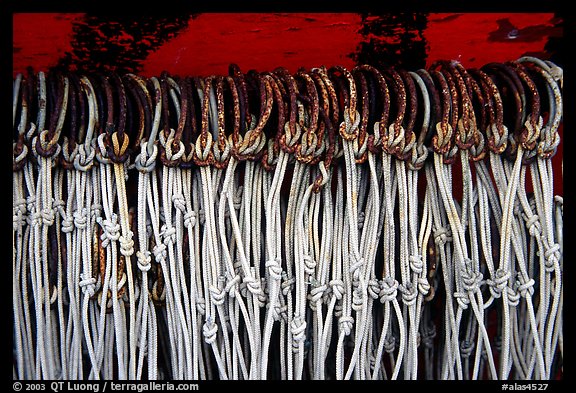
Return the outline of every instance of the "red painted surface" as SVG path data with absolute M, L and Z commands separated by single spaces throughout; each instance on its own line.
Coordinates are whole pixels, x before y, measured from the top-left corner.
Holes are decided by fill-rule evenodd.
M 205 75 L 226 73 L 228 63 L 235 62 L 243 69 L 271 70 L 281 65 L 294 72 L 298 67 L 310 67 L 339 64 L 350 67 L 355 65 L 351 57 L 361 41 L 369 39 L 359 33 L 362 22 L 361 15 L 354 13 L 286 13 L 282 14 L 262 13 L 206 13 L 190 19 L 188 27 L 142 61 L 142 74 L 149 76 L 167 70 L 174 74 Z M 467 67 L 476 67 L 492 61 L 513 60 L 526 53 L 546 56 L 544 46 L 548 37 L 561 35 L 559 28 L 555 27 L 552 13 L 472 13 L 458 14 L 436 13 L 428 16 L 428 25 L 424 33 L 428 46 L 428 64 L 439 59 L 459 60 Z M 14 14 L 14 73 L 22 72 L 31 64 L 38 70 L 46 70 L 56 65 L 61 57 L 70 49 L 74 25 L 83 23 L 83 14 Z M 124 39 L 127 49 L 133 37 L 113 37 L 117 40 Z M 390 36 L 390 42 L 398 38 Z
M 27 13 L 29 14 L 13 14 L 13 67 L 14 75 L 19 72 L 25 72 L 27 67 L 31 66 L 38 71 L 44 71 L 56 65 L 58 61 L 66 52 L 71 50 L 71 41 L 73 34 L 73 22 L 81 20 L 84 14 Z
M 300 67 L 310 68 L 324 65 L 329 66 L 340 64 L 346 67 L 353 67 L 355 62 L 348 56 L 354 52 L 361 38 L 357 33 L 361 25 L 361 17 L 357 14 L 257 14 L 247 13 L 245 14 L 203 14 L 191 21 L 189 27 L 174 39 L 164 45 L 156 52 L 150 55 L 146 61 L 143 71 L 144 75 L 159 75 L 164 69 L 176 74 L 206 75 L 211 74 L 227 74 L 229 63 L 237 63 L 242 70 L 270 71 L 279 66 L 286 67 L 290 72 L 294 72 Z
M 482 13 L 468 13 L 466 14 L 430 14 L 425 36 L 429 44 L 428 58 L 429 63 L 439 59 L 458 60 L 466 67 L 478 67 L 491 62 L 500 62 L 514 60 L 526 54 L 530 54 L 540 57 L 545 57 L 546 53 L 544 47 L 549 36 L 559 36 L 563 33 L 553 25 L 554 15 L 549 13 L 510 13 L 506 14 Z

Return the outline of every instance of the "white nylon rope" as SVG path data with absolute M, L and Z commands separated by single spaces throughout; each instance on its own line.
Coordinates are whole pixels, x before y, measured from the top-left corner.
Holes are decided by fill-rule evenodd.
M 183 306 L 182 298 L 187 300 L 188 296 L 183 274 L 182 247 L 177 246 L 182 243 L 183 229 L 183 212 L 185 212 L 185 205 L 181 190 L 181 169 L 176 167 L 164 167 L 162 174 L 163 195 L 162 202 L 162 208 L 164 220 L 164 224 L 161 230 L 164 238 L 164 244 L 167 249 L 167 270 L 163 270 L 166 279 L 170 281 L 172 290 L 171 298 L 174 303 L 175 311 L 173 318 L 177 347 L 175 348 L 179 363 L 176 370 L 176 379 L 188 379 L 192 377 L 192 365 L 191 336 L 189 332 L 190 311 L 188 307 Z M 177 152 L 172 151 L 174 139 L 174 130 L 171 130 L 164 144 L 167 160 L 177 162 L 184 153 L 184 146 L 181 140 Z M 164 135 L 160 133 L 162 141 Z
M 195 274 L 196 278 L 197 314 L 199 323 L 206 314 L 206 306 L 207 302 L 205 294 L 204 275 L 207 271 L 201 261 L 201 252 L 204 253 L 203 246 L 201 249 L 201 230 L 205 220 L 205 215 L 203 210 L 201 210 L 200 171 L 194 171 L 192 174 L 192 190 L 191 194 L 192 198 L 192 206 L 197 218 L 194 228 L 194 249 L 198 251 L 194 255 L 195 258 L 194 263 Z M 204 364 L 207 354 L 207 344 L 204 340 L 200 340 L 196 343 L 199 357 L 200 374 L 200 378 L 206 378 L 211 375 L 211 368 Z M 199 324 L 198 329 L 198 335 L 202 334 L 202 328 Z
M 319 263 L 322 268 L 316 279 L 322 291 L 322 302 L 326 304 L 331 298 L 328 284 L 331 257 L 333 253 L 334 243 L 332 191 L 329 186 L 331 182 L 331 171 L 324 173 L 322 182 L 327 184 L 322 187 L 318 199 L 318 203 L 322 203 L 323 207 L 322 216 L 322 240 L 318 257 Z M 332 313 L 327 312 L 324 320 L 321 299 L 317 299 L 316 303 L 318 323 L 318 329 L 315 336 L 317 351 L 315 362 L 316 367 L 315 374 L 316 379 L 325 379 L 325 364 L 329 343 L 325 334 L 332 325 Z M 324 166 L 323 161 L 320 165 Z
M 214 195 L 212 171 L 208 166 L 201 166 L 200 171 L 202 186 L 202 205 L 204 210 L 205 222 L 203 257 L 203 262 L 208 265 L 209 270 L 204 278 L 206 285 L 204 290 L 206 294 L 206 315 L 203 330 L 204 339 L 211 347 L 217 363 L 220 377 L 226 380 L 228 376 L 226 364 L 226 351 L 222 351 L 218 348 L 217 337 L 218 329 L 217 316 L 225 326 L 225 321 L 223 317 L 224 289 L 218 278 L 220 274 L 220 264 L 219 251 L 216 242 L 216 234 L 214 210 L 215 200 Z M 207 160 L 212 148 L 212 133 L 206 132 L 206 146 L 203 151 L 198 140 L 194 148 L 197 156 L 200 160 Z M 209 96 L 199 91 L 203 105 L 203 111 L 209 111 Z M 226 339 L 225 345 L 229 348 L 226 334 L 223 335 Z M 210 280 L 206 281 L 208 275 Z
M 267 374 L 269 346 L 273 327 L 273 322 L 280 318 L 282 305 L 276 307 L 276 302 L 280 300 L 281 294 L 281 279 L 283 271 L 281 264 L 282 253 L 281 244 L 282 230 L 280 216 L 280 190 L 287 166 L 289 157 L 282 149 L 279 154 L 265 206 L 266 226 L 266 242 L 267 260 L 266 265 L 269 275 L 268 279 L 269 307 L 266 314 L 263 334 L 262 337 L 262 357 L 260 374 L 261 378 L 266 378 Z M 293 141 L 291 138 L 290 124 L 286 122 L 284 127 L 287 142 L 290 148 L 297 141 L 301 133 L 300 126 L 295 123 L 296 136 Z M 285 323 L 283 316 L 281 324 Z M 279 345 L 283 348 L 282 340 Z M 284 357 L 281 354 L 281 361 Z M 283 325 L 280 330 L 283 331 Z
M 27 215 L 26 201 L 24 187 L 24 176 L 22 168 L 14 171 L 13 178 L 13 260 L 12 264 L 13 272 L 12 282 L 13 294 L 13 304 L 15 331 L 16 368 L 14 370 L 14 377 L 18 379 L 32 378 L 32 372 L 28 366 L 31 361 L 29 347 L 32 343 L 27 335 L 25 312 L 24 310 L 28 305 L 23 295 L 21 281 L 25 281 L 25 267 L 26 261 L 24 252 L 25 248 L 26 235 L 29 231 L 26 225 Z M 16 120 L 16 111 L 22 74 L 18 74 L 14 83 L 13 120 L 13 126 Z M 22 110 L 20 124 L 18 128 L 19 138 L 23 137 L 26 120 L 26 114 L 24 106 Z M 28 153 L 28 147 L 22 143 L 22 152 L 12 161 L 15 165 L 24 160 Z M 16 150 L 16 143 L 13 143 L 13 150 Z M 24 165 L 29 165 L 26 161 Z
M 365 313 L 367 309 L 367 283 L 362 274 L 362 270 L 365 265 L 365 260 L 359 251 L 360 243 L 358 228 L 358 183 L 353 142 L 350 140 L 344 140 L 344 152 L 346 172 L 346 189 L 347 195 L 346 200 L 347 214 L 349 222 L 350 238 L 350 245 L 351 249 L 350 256 L 353 262 L 349 267 L 349 271 L 352 275 L 353 287 L 353 308 L 356 312 L 356 317 L 359 326 L 357 332 L 354 342 L 354 348 L 351 361 L 343 379 L 349 379 L 357 364 L 359 352 L 366 327 L 365 324 L 366 320 Z M 341 124 L 341 129 L 348 134 L 353 134 L 357 132 L 359 121 L 360 123 L 360 114 L 354 110 L 354 116 L 351 120 L 351 109 L 344 108 L 344 117 L 345 121 Z
M 533 184 L 537 185 L 540 177 L 542 189 L 536 186 L 534 191 L 536 195 L 542 190 L 541 198 L 536 198 L 536 205 L 539 217 L 541 217 L 543 241 L 545 249 L 544 253 L 545 259 L 546 283 L 554 284 L 553 298 L 550 315 L 546 323 L 546 335 L 543 343 L 546 367 L 546 378 L 550 378 L 552 363 L 556 349 L 552 345 L 552 340 L 555 323 L 558 316 L 562 290 L 562 275 L 560 266 L 561 252 L 560 244 L 555 242 L 553 219 L 554 200 L 553 195 L 553 174 L 551 160 L 544 155 L 548 153 L 553 153 L 559 143 L 559 137 L 557 131 L 562 114 L 562 100 L 557 83 L 550 74 L 548 70 L 553 71 L 550 67 L 540 68 L 540 73 L 547 80 L 550 105 L 553 109 L 554 115 L 547 125 L 542 130 L 541 137 L 542 141 L 538 145 L 539 154 L 537 159 L 538 169 L 533 176 Z M 551 277 L 554 272 L 554 278 Z
M 124 273 L 118 282 L 118 257 L 117 243 L 120 237 L 120 225 L 118 221 L 118 214 L 114 212 L 113 207 L 116 193 L 116 189 L 112 172 L 112 165 L 104 145 L 104 133 L 98 137 L 99 158 L 100 182 L 102 201 L 104 212 L 104 216 L 99 218 L 98 221 L 103 231 L 101 236 L 102 246 L 106 251 L 106 275 L 103 287 L 102 296 L 100 301 L 101 309 L 108 306 L 107 294 L 109 289 L 111 293 L 111 300 L 114 330 L 114 341 L 116 348 L 118 371 L 118 379 L 128 379 L 126 367 L 127 363 L 123 360 L 127 357 L 124 350 L 125 332 L 123 328 L 124 324 L 118 298 L 118 292 L 124 284 L 126 278 Z
M 228 201 L 228 213 L 233 226 L 238 226 L 237 222 L 232 185 L 233 176 L 237 163 L 235 157 L 230 157 L 221 192 L 218 211 L 220 240 L 225 258 L 226 262 L 226 272 L 228 279 L 225 290 L 229 294 L 230 302 L 234 301 L 236 305 L 240 308 L 244 320 L 246 324 L 250 342 L 251 351 L 257 351 L 253 337 L 253 330 L 246 306 L 239 291 L 240 275 L 236 275 L 234 269 L 232 255 L 228 247 L 228 240 L 226 235 L 225 216 L 225 205 Z M 238 332 L 234 332 L 234 326 L 238 326 L 238 316 L 231 314 L 230 321 L 233 325 L 232 333 L 234 346 L 233 347 L 236 354 L 240 360 L 240 366 L 244 380 L 252 377 L 252 370 L 255 365 L 256 357 L 252 357 L 250 371 L 248 370 L 239 341 Z M 238 378 L 237 371 L 231 376 Z
M 40 378 L 55 379 L 57 370 L 53 369 L 56 361 L 53 345 L 52 313 L 50 312 L 51 298 L 48 280 L 48 230 L 54 223 L 55 216 L 53 207 L 52 178 L 52 169 L 55 164 L 53 156 L 58 156 L 60 149 L 57 139 L 64 124 L 68 99 L 68 78 L 63 77 L 64 87 L 62 105 L 58 118 L 57 123 L 53 125 L 55 137 L 53 141 L 47 141 L 48 130 L 43 130 L 32 141 L 33 152 L 39 162 L 39 176 L 37 181 L 36 208 L 32 216 L 32 224 L 35 228 L 34 241 L 34 248 L 35 262 L 42 264 L 34 266 L 35 273 L 32 281 L 35 294 L 37 329 L 37 347 L 40 362 L 36 377 Z M 41 156 L 37 149 L 37 145 L 46 150 L 52 149 L 54 141 L 56 150 L 53 155 L 46 157 Z M 45 307 L 42 311 L 42 302 Z
M 446 214 L 441 199 L 438 198 L 436 179 L 432 166 L 426 164 L 425 169 L 427 183 L 427 187 L 426 191 L 428 200 L 430 204 L 430 209 L 433 221 L 434 240 L 436 245 L 442 271 L 447 298 L 453 298 L 453 283 L 451 277 L 451 267 L 448 262 L 451 258 L 451 247 L 447 247 L 447 243 L 452 241 L 452 236 L 449 227 L 446 227 Z M 455 355 L 450 348 L 455 346 L 452 337 L 452 331 L 456 331 L 453 302 L 447 300 L 444 318 L 444 350 L 442 362 L 439 362 L 438 366 L 442 371 L 438 374 L 443 379 L 449 378 L 454 380 L 453 355 Z M 458 351 L 457 343 L 456 347 Z
M 151 177 L 150 172 L 155 170 L 156 159 L 158 150 L 155 144 L 150 152 L 147 146 L 147 141 L 143 139 L 140 146 L 141 152 L 136 158 L 135 165 L 139 172 L 138 179 L 138 207 L 137 212 L 138 242 L 140 250 L 136 252 L 137 261 L 137 265 L 141 273 L 141 292 L 140 296 L 141 312 L 141 321 L 139 351 L 138 361 L 136 375 L 136 380 L 141 378 L 145 353 L 147 348 L 149 364 L 148 371 L 148 376 L 151 380 L 155 379 L 155 369 L 151 363 L 152 355 L 156 343 L 148 338 L 148 334 L 152 334 L 153 330 L 151 326 L 155 323 L 148 319 L 150 314 L 155 314 L 152 304 L 149 297 L 148 284 L 148 272 L 151 267 L 151 254 L 149 250 L 148 240 L 150 235 L 148 229 L 149 217 L 147 201 L 151 199 L 150 182 Z M 147 329 L 150 324 L 150 330 Z

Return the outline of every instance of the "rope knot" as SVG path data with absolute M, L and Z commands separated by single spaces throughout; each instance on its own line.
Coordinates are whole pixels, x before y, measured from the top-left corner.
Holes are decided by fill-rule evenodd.
M 344 282 L 342 280 L 338 279 L 334 279 L 329 282 L 329 285 L 333 296 L 335 296 L 337 300 L 341 300 L 342 299 L 345 292 L 344 286 Z
M 129 144 L 129 139 L 128 135 L 124 133 L 120 134 L 116 131 L 114 131 L 111 136 L 111 140 L 113 152 L 116 157 L 119 161 L 123 161 L 123 157 L 126 155 Z
M 34 226 L 40 226 L 42 223 L 42 215 L 41 213 L 37 211 L 33 211 L 32 214 L 29 215 L 29 225 Z
M 266 143 L 266 139 L 265 134 L 261 132 L 256 129 L 250 129 L 245 134 L 244 138 L 240 137 L 240 145 L 238 149 L 238 153 L 242 156 L 248 156 L 258 154 L 262 149 Z
M 176 230 L 174 226 L 167 224 L 163 224 L 165 225 L 162 225 L 160 234 L 163 239 L 163 243 L 167 246 L 169 246 L 176 243 Z
M 398 288 L 400 291 L 402 295 L 402 299 L 404 304 L 408 306 L 410 306 L 414 305 L 417 298 L 418 292 L 416 286 L 415 286 L 410 282 L 405 285 L 399 285 Z
M 144 173 L 148 173 L 152 172 L 155 168 L 157 155 L 158 155 L 158 148 L 156 144 L 152 144 L 152 153 L 148 155 L 148 145 L 147 140 L 143 139 L 141 142 L 140 154 L 136 157 L 135 162 L 135 166 L 139 172 Z
M 21 199 L 25 202 L 20 206 L 16 206 L 16 202 L 14 207 L 13 222 L 13 230 L 17 231 L 21 230 L 24 226 L 26 222 L 26 204 L 24 199 Z
M 371 278 L 368 283 L 368 285 L 367 289 L 368 293 L 373 300 L 378 299 L 380 291 L 380 285 L 377 279 L 375 278 Z
M 508 283 L 508 281 L 511 276 L 510 272 L 508 272 L 502 269 L 497 269 L 494 275 L 494 279 L 489 279 L 486 281 L 489 287 L 490 292 L 493 298 L 500 298 L 502 293 L 506 287 Z
M 80 288 L 81 288 L 83 293 L 88 295 L 90 298 L 94 296 L 96 288 L 96 279 L 92 277 L 88 274 L 83 272 L 80 276 L 81 280 L 79 283 Z
M 47 158 L 59 155 L 60 147 L 58 143 L 56 132 L 49 140 L 48 137 L 49 130 L 44 130 L 39 133 L 40 134 L 32 139 L 32 149 L 35 157 L 42 156 L 40 157 Z
M 353 310 L 358 312 L 362 310 L 365 295 L 365 291 L 361 286 L 357 284 L 354 288 L 352 292 L 352 308 Z
M 421 337 L 423 346 L 430 349 L 434 347 L 434 339 L 436 336 L 436 329 L 434 325 L 433 325 L 427 329 L 425 329 Z
M 27 146 L 23 143 L 13 143 L 13 170 L 18 170 L 22 168 L 24 164 L 24 160 L 27 156 L 29 151 Z
M 161 243 L 155 245 L 152 251 L 153 254 L 157 263 L 161 263 L 161 262 L 165 261 L 167 254 L 167 249 L 165 245 Z
M 396 347 L 396 339 L 394 336 L 390 335 L 388 335 L 385 340 L 384 344 L 384 348 L 387 353 L 392 353 L 395 351 Z
M 278 321 L 282 320 L 287 323 L 288 319 L 287 310 L 287 305 L 276 304 L 275 305 L 272 311 L 272 314 L 274 321 Z
M 537 151 L 540 156 L 545 159 L 552 157 L 556 152 L 557 148 L 560 143 L 560 136 L 558 132 L 552 131 L 552 127 L 546 127 L 545 133 L 545 137 L 542 141 L 538 143 Z
M 262 291 L 261 283 L 259 279 L 255 277 L 247 277 L 243 280 L 247 285 L 247 287 L 251 294 L 258 296 Z
M 517 282 L 517 289 L 520 294 L 520 296 L 525 298 L 529 295 L 530 296 L 532 296 L 534 292 L 534 288 L 533 287 L 535 283 L 536 282 L 532 279 L 523 274 L 519 274 Z
M 341 316 L 338 321 L 339 327 L 339 332 L 344 334 L 346 336 L 350 335 L 351 332 L 353 327 L 354 319 L 353 317 L 349 316 Z
M 312 288 L 308 297 L 311 301 L 314 304 L 321 300 L 322 300 L 324 293 L 328 288 L 328 286 L 324 284 L 322 285 L 316 286 Z
M 492 123 L 487 129 L 488 139 L 488 145 L 491 151 L 497 154 L 501 154 L 505 150 L 507 146 L 508 136 L 508 130 L 505 125 L 501 124 Z
M 150 270 L 151 264 L 151 255 L 150 251 L 146 250 L 142 251 L 138 251 L 136 254 L 137 258 L 137 264 L 139 269 L 143 272 L 147 272 Z
M 202 316 L 204 316 L 206 313 L 206 303 L 204 298 L 202 297 L 200 297 L 196 299 L 196 309 L 198 313 Z
M 100 163 L 105 164 L 109 164 L 111 163 L 110 159 L 108 155 L 108 151 L 106 145 L 106 133 L 102 133 L 96 138 L 98 148 L 97 152 L 96 157 Z
M 417 144 L 411 151 L 412 155 L 410 161 L 408 161 L 408 168 L 415 171 L 420 170 L 423 166 L 428 156 L 428 148 L 423 144 Z
M 190 211 L 186 213 L 183 215 L 184 225 L 188 228 L 193 228 L 196 224 L 196 212 L 194 211 Z
M 82 144 L 78 146 L 78 150 L 77 154 L 74 158 L 74 169 L 81 171 L 86 172 L 92 168 L 94 164 L 94 158 L 96 154 L 96 150 L 91 142 L 90 144 Z
M 225 291 L 215 286 L 211 285 L 209 288 L 210 293 L 212 302 L 217 306 L 221 305 L 224 303 L 225 295 Z
M 510 306 L 514 307 L 518 306 L 520 297 L 520 293 L 516 291 L 512 288 L 511 287 L 507 287 L 506 289 L 506 293 L 508 300 Z
M 208 344 L 212 344 L 216 341 L 218 329 L 218 327 L 210 317 L 204 324 L 203 327 L 203 335 L 206 343 Z
M 55 215 L 54 211 L 52 207 L 46 207 L 41 210 L 41 213 L 42 221 L 45 225 L 49 226 L 53 225 L 55 217 Z
M 215 160 L 220 163 L 225 163 L 230 155 L 231 149 L 231 141 L 227 138 L 219 138 L 219 142 L 213 144 L 213 153 Z M 223 144 L 223 146 L 219 145 Z
M 82 230 L 86 228 L 88 213 L 87 209 L 84 207 L 83 209 L 77 210 L 73 213 L 74 220 L 74 224 L 77 228 Z
M 472 341 L 468 340 L 464 340 L 460 342 L 460 352 L 462 359 L 466 359 L 470 357 L 475 347 L 475 343 Z
M 62 221 L 62 226 L 61 228 L 62 232 L 67 233 L 71 233 L 74 229 L 74 223 L 73 216 L 69 214 L 65 215 Z
M 423 296 L 427 296 L 429 292 L 431 287 L 426 277 L 419 277 L 417 281 L 417 286 L 419 291 Z
M 364 258 L 360 256 L 361 257 L 354 257 L 355 261 L 350 266 L 349 270 L 350 272 L 353 276 L 354 280 L 359 280 L 361 272 L 361 269 L 364 265 Z
M 184 143 L 180 140 L 177 145 L 175 144 L 175 140 L 172 136 L 173 129 L 164 146 L 164 153 L 167 161 L 174 163 L 178 163 L 184 154 L 185 150 Z M 175 145 L 177 148 L 175 151 Z
M 550 273 L 554 271 L 556 266 L 560 260 L 561 256 L 560 250 L 560 246 L 557 242 L 555 244 L 547 248 L 544 254 L 545 260 L 545 267 L 546 271 Z
M 471 263 L 467 264 L 466 268 L 462 270 L 461 277 L 463 282 L 463 286 L 466 291 L 471 293 L 475 293 L 479 288 L 483 277 L 481 273 L 473 271 L 471 267 Z
M 535 214 L 533 214 L 529 217 L 525 218 L 526 220 L 526 225 L 529 231 L 529 234 L 533 237 L 537 237 L 541 235 L 541 226 L 539 218 L 539 216 Z
M 101 226 L 103 230 L 101 237 L 102 243 L 102 247 L 106 248 L 111 242 L 119 241 L 118 240 L 120 236 L 119 230 L 120 232 L 120 226 L 118 222 L 118 216 L 114 213 L 113 213 L 110 220 L 106 219 L 99 218 L 97 221 Z
M 291 123 L 287 121 L 284 126 L 284 134 L 283 136 L 285 140 L 285 144 L 291 154 L 293 148 L 300 138 L 302 131 L 300 125 L 297 123 Z M 294 128 L 294 132 L 292 132 L 291 128 Z
M 350 110 L 344 110 L 343 114 L 344 116 L 344 121 L 340 125 L 339 132 L 343 139 L 350 141 L 358 137 L 358 133 L 359 125 L 361 117 L 358 111 L 356 109 L 353 113 L 354 115 L 353 120 L 350 118 L 351 112 Z
M 293 352 L 298 352 L 298 348 L 300 343 L 304 341 L 305 337 L 306 325 L 307 325 L 303 317 L 296 313 L 291 322 L 290 327 L 292 335 L 292 342 Z
M 18 198 L 13 200 L 13 204 L 14 214 L 26 215 L 27 211 L 27 200 L 24 198 Z M 56 205 L 53 206 L 56 207 Z
M 305 254 L 303 257 L 304 265 L 304 269 L 306 273 L 310 275 L 314 274 L 316 265 L 317 263 L 313 259 L 311 255 Z
M 287 296 L 288 293 L 292 291 L 293 286 L 295 283 L 295 278 L 293 277 L 288 277 L 287 273 L 284 270 L 282 273 L 282 277 L 283 281 L 281 285 L 282 291 L 283 296 Z
M 177 194 L 172 195 L 171 199 L 176 209 L 180 210 L 181 212 L 185 212 L 186 209 L 185 200 L 182 194 L 179 193 Z
M 271 277 L 275 280 L 280 280 L 282 276 L 282 269 L 280 261 L 280 258 L 274 258 L 276 259 L 267 260 L 265 265 Z
M 453 292 L 455 293 L 453 295 L 461 309 L 465 310 L 468 308 L 468 304 L 470 304 L 470 301 L 468 292 Z
M 232 277 L 229 276 L 229 279 L 224 289 L 224 291 L 230 294 L 230 297 L 235 297 L 236 293 L 238 290 L 239 285 L 241 281 L 241 279 L 240 275 L 236 274 Z
M 442 246 L 448 242 L 452 241 L 452 235 L 450 229 L 446 227 L 440 227 L 435 231 L 434 236 L 434 240 L 437 245 Z
M 212 136 L 210 133 L 206 133 L 205 136 L 200 136 L 195 145 L 195 154 L 199 161 L 206 162 L 210 158 L 212 147 L 213 139 L 212 141 Z M 201 145 L 204 144 L 204 146 Z
M 410 255 L 409 258 L 409 263 L 411 271 L 419 276 L 422 273 L 423 269 L 423 260 L 422 255 L 417 254 L 415 255 Z
M 120 246 L 120 250 L 121 254 L 125 256 L 127 258 L 134 254 L 134 242 L 132 239 L 133 233 L 129 230 L 126 234 L 125 236 L 120 236 L 119 238 Z
M 379 294 L 381 303 L 386 303 L 384 302 L 392 301 L 397 298 L 397 293 L 399 285 L 398 281 L 393 278 L 389 276 L 380 281 L 380 290 Z
M 60 214 L 64 214 L 64 210 L 65 202 L 64 200 L 60 198 L 61 199 L 54 199 L 52 204 L 52 208 L 53 208 L 55 212 L 59 212 Z M 18 200 L 14 201 L 14 207 L 20 209 L 18 210 L 22 210 L 22 213 L 26 214 L 26 207 L 25 202 L 27 202 L 23 199 L 20 199 L 20 203 L 18 203 Z

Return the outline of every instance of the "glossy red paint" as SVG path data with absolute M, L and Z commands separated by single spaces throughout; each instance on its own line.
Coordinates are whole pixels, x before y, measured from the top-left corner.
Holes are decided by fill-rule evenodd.
M 14 13 L 13 18 L 13 69 L 14 75 L 20 72 L 25 72 L 27 67 L 31 66 L 37 71 L 45 71 L 57 64 L 59 59 L 72 49 L 71 42 L 73 35 L 73 22 L 81 20 L 84 14 L 58 13 Z
M 294 72 L 300 67 L 310 68 L 324 65 L 329 66 L 340 64 L 346 67 L 353 67 L 354 63 L 350 56 L 355 50 L 361 38 L 357 33 L 361 26 L 361 17 L 357 14 L 259 14 L 248 13 L 244 14 L 203 14 L 190 21 L 189 26 L 176 37 L 146 59 L 143 71 L 144 75 L 159 75 L 164 69 L 176 74 L 206 75 L 211 74 L 227 74 L 229 63 L 237 63 L 242 70 L 270 71 L 280 66 L 286 67 L 290 72 Z
M 205 75 L 226 73 L 228 64 L 234 61 L 243 69 L 271 70 L 281 65 L 294 72 L 297 68 L 339 64 L 349 67 L 355 65 L 351 58 L 361 41 L 370 39 L 361 35 L 362 19 L 361 14 L 353 13 L 205 13 L 190 19 L 188 26 L 141 61 L 143 75 L 157 75 L 165 69 L 174 74 Z M 466 67 L 480 66 L 488 62 L 512 60 L 526 53 L 546 56 L 544 46 L 548 37 L 561 35 L 561 31 L 553 24 L 553 14 L 549 13 L 433 13 L 428 16 L 428 24 L 424 32 L 427 43 L 428 64 L 439 59 L 460 60 Z M 71 48 L 74 26 L 83 23 L 83 14 L 13 14 L 14 73 L 23 72 L 30 64 L 38 70 L 46 70 L 56 65 L 61 57 Z
M 554 14 L 549 13 L 467 13 L 463 14 L 430 14 L 425 35 L 429 45 L 428 56 L 429 63 L 439 59 L 460 61 L 466 67 L 479 67 L 490 62 L 500 62 L 514 60 L 526 54 L 530 54 L 545 58 L 548 57 L 544 48 L 549 36 L 560 37 L 562 33 L 553 23 Z

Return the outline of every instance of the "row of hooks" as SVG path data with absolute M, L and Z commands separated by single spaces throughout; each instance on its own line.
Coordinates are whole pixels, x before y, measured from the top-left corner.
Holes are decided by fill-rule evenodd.
M 389 68 L 380 70 L 368 65 L 357 66 L 350 71 L 342 67 L 303 69 L 292 75 L 285 69 L 259 73 L 253 70 L 244 75 L 237 66 L 231 64 L 229 76 L 179 77 L 164 73 L 159 77 L 144 78 L 133 74 L 80 75 L 59 73 L 18 75 L 14 82 L 13 116 L 14 120 L 14 169 L 20 168 L 31 149 L 44 157 L 58 152 L 62 166 L 72 165 L 80 151 L 83 162 L 94 151 L 95 140 L 113 162 L 133 161 L 145 143 L 147 156 L 151 155 L 155 144 L 159 147 L 159 158 L 164 165 L 185 167 L 211 165 L 224 168 L 230 155 L 242 160 L 260 161 L 267 170 L 272 170 L 280 148 L 304 163 L 315 164 L 322 160 L 326 166 L 342 155 L 342 140 L 354 140 L 357 163 L 365 162 L 368 150 L 378 153 L 383 151 L 416 166 L 421 166 L 429 151 L 442 152 L 446 163 L 453 162 L 457 150 L 470 150 L 472 160 L 481 160 L 489 149 L 512 159 L 520 143 L 526 151 L 526 164 L 537 154 L 549 157 L 554 154 L 560 141 L 557 133 L 549 132 L 559 126 L 561 97 L 557 81 L 562 79 L 561 69 L 555 65 L 535 58 L 526 57 L 514 62 L 488 64 L 478 69 L 466 69 L 459 63 L 452 61 L 438 61 L 427 70 L 411 72 Z M 354 124 L 353 131 L 349 134 L 343 129 L 346 122 Z

